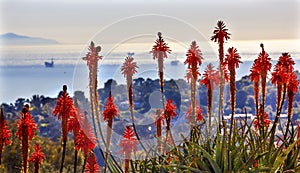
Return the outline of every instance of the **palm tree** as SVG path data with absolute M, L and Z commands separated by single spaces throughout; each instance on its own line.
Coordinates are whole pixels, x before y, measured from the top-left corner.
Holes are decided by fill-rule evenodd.
M 230 39 L 230 33 L 228 33 L 228 28 L 227 30 L 226 26 L 223 21 L 218 21 L 217 24 L 217 26 L 213 32 L 214 35 L 211 38 L 212 41 L 217 42 L 218 42 L 219 48 L 219 57 L 220 65 L 219 63 L 220 75 L 220 86 L 219 105 L 219 127 L 221 130 L 221 116 L 223 121 L 223 113 L 224 95 L 224 74 L 222 64 L 223 64 L 224 54 L 224 42 L 229 39 Z

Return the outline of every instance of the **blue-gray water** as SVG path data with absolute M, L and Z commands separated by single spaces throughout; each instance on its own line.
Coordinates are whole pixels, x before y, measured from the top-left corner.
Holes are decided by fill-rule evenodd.
M 88 70 L 87 65 L 81 64 L 79 65 L 57 65 L 53 68 L 46 68 L 41 65 L 19 66 L 0 66 L 0 83 L 1 81 L 0 90 L 0 103 L 13 103 L 16 99 L 21 97 L 30 99 L 35 94 L 53 97 L 56 97 L 64 84 L 69 85 L 69 92 L 72 96 L 73 91 L 80 90 L 85 91 L 85 95 L 88 96 L 87 92 L 88 90 Z M 118 84 L 124 84 L 125 80 L 120 71 L 121 65 L 107 65 L 99 64 L 98 81 L 98 86 L 103 87 L 105 82 L 111 78 L 117 81 Z M 186 70 L 186 66 L 182 62 L 176 66 L 174 66 L 166 62 L 165 65 L 165 76 L 166 80 L 184 78 Z M 157 79 L 157 64 L 140 64 L 138 70 L 137 74 L 133 77 L 137 78 L 139 77 Z M 249 74 L 249 70 L 252 64 L 252 61 L 245 61 L 237 71 L 237 78 L 239 79 L 243 76 Z M 208 63 L 203 63 L 200 69 L 201 74 Z M 300 69 L 298 60 L 296 63 L 296 69 Z

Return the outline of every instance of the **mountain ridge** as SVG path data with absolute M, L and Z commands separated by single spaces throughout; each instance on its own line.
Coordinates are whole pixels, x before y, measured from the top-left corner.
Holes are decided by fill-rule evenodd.
M 29 36 L 21 35 L 15 33 L 9 32 L 10 33 L 1 34 L 0 37 L 0 43 L 3 45 L 22 45 L 39 44 L 59 44 L 59 42 L 53 39 L 50 39 L 38 37 L 33 37 Z

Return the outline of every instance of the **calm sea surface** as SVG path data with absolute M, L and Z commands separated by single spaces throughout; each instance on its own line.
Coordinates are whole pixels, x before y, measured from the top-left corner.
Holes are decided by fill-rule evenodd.
M 13 47 L 7 48 L 0 47 L 0 103 L 14 103 L 17 98 L 24 98 L 29 99 L 35 94 L 52 97 L 56 97 L 64 84 L 68 85 L 70 95 L 77 90 L 85 91 L 86 98 L 88 95 L 88 69 L 85 63 L 81 58 L 85 55 L 84 46 L 66 46 L 62 48 L 53 47 L 41 46 L 42 47 L 16 48 Z M 98 81 L 98 86 L 103 87 L 105 82 L 109 79 L 114 79 L 119 84 L 125 84 L 125 80 L 120 71 L 123 62 L 127 52 L 119 53 L 113 52 L 104 54 L 104 57 L 110 57 L 99 62 Z M 134 78 L 142 77 L 145 78 L 157 79 L 157 62 L 153 60 L 148 50 L 144 52 L 136 53 L 135 60 L 139 66 L 138 71 Z M 185 52 L 180 53 L 173 53 L 165 62 L 165 79 L 181 79 L 185 77 L 186 67 L 183 63 L 185 58 Z M 237 71 L 237 78 L 239 79 L 243 76 L 249 74 L 249 70 L 252 65 L 252 60 L 256 58 L 258 53 L 241 53 L 243 63 Z M 199 70 L 202 74 L 208 63 L 213 63 L 216 67 L 217 63 L 217 53 L 203 53 L 204 59 L 203 63 Z M 297 59 L 295 69 L 300 70 L 300 53 L 291 53 L 293 58 Z M 46 68 L 43 63 L 50 60 L 53 57 L 55 65 L 53 68 Z M 270 56 L 274 60 L 278 59 L 281 53 L 269 52 Z M 176 59 L 181 62 L 177 65 L 171 65 L 171 61 Z M 272 64 L 276 64 L 273 60 Z

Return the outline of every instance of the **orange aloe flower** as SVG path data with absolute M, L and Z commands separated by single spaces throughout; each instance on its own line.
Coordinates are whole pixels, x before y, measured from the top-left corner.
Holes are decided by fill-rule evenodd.
M 6 122 L 6 120 L 4 118 L 4 112 L 2 106 L 0 109 L 1 113 L 0 111 L 0 166 L 1 164 L 2 153 L 4 149 L 4 146 L 9 145 L 12 141 L 10 139 L 11 135 L 7 125 Z
M 168 99 L 165 107 L 165 112 L 164 116 L 166 119 L 167 124 L 166 129 L 168 132 L 170 129 L 170 125 L 172 117 L 173 118 L 177 115 L 176 110 L 176 106 L 173 104 L 171 103 L 174 102 L 170 99 Z
M 81 129 L 79 134 L 78 137 L 78 144 L 74 147 L 78 150 L 81 150 L 83 153 L 85 158 L 87 158 L 88 154 L 95 148 L 96 138 L 92 131 L 91 127 L 90 126 L 87 114 L 85 114 L 83 121 L 81 125 Z
M 83 117 L 80 109 L 78 105 L 77 99 L 75 99 L 75 114 L 72 114 L 70 118 L 68 120 L 68 131 L 73 132 L 74 142 L 75 146 L 77 145 L 78 145 L 78 138 L 81 128 L 79 123 L 83 121 Z M 76 173 L 77 167 L 77 161 L 78 153 L 78 149 L 75 148 L 77 147 L 74 147 L 75 151 L 74 160 L 74 172 Z
M 271 122 L 271 121 L 268 117 L 268 115 L 265 111 L 264 114 L 264 118 L 262 117 L 261 112 L 260 110 L 257 116 L 256 116 L 253 122 L 255 129 L 259 129 L 263 127 L 262 124 L 263 120 L 264 122 L 264 127 L 269 127 L 269 126 Z M 258 119 L 259 117 L 259 121 Z
M 123 134 L 123 138 L 120 142 L 119 145 L 122 149 L 121 151 L 125 158 L 125 173 L 129 173 L 129 168 L 132 151 L 137 151 L 137 141 L 135 137 L 134 133 L 130 126 L 126 126 L 125 130 Z
M 88 158 L 87 165 L 86 163 L 85 169 L 85 173 L 99 173 L 101 172 L 100 169 L 99 165 L 97 164 L 97 160 L 93 152 L 91 152 Z
M 45 157 L 44 152 L 43 154 L 42 149 L 39 144 L 35 144 L 34 149 L 34 153 L 32 153 L 31 158 L 30 156 L 29 162 L 32 162 L 34 165 L 34 169 L 35 171 L 33 172 L 38 173 L 39 171 L 39 167 Z
M 22 147 L 23 165 L 23 172 L 26 173 L 28 170 L 27 161 L 28 163 L 29 146 L 29 142 L 34 136 L 34 131 L 36 131 L 38 129 L 33 119 L 30 114 L 29 110 L 29 106 L 27 103 L 22 109 L 21 114 L 21 118 L 18 123 L 18 129 L 16 133 L 16 135 L 22 142 Z
M 199 47 L 196 42 L 197 41 L 193 41 L 190 46 L 190 48 L 186 54 L 186 58 L 187 57 L 184 63 L 188 65 L 188 72 L 187 74 L 188 82 L 191 78 L 191 101 L 192 109 L 191 116 L 192 116 L 191 120 L 193 120 L 192 123 L 194 123 L 194 119 L 196 115 L 196 83 L 198 79 L 198 76 L 200 76 L 199 69 L 199 67 L 202 63 L 203 58 L 202 55 L 201 50 L 200 52 Z
M 60 172 L 62 173 L 63 169 L 64 162 L 65 156 L 67 139 L 68 135 L 68 120 L 70 117 L 74 117 L 76 116 L 75 112 L 75 106 L 74 108 L 73 102 L 70 96 L 68 95 L 67 91 L 67 87 L 65 84 L 63 87 L 63 90 L 60 97 L 59 97 L 56 105 L 54 110 L 53 111 L 54 116 L 58 115 L 58 119 L 61 119 L 62 121 L 61 125 L 62 133 L 62 138 L 63 148 L 61 165 Z
M 196 122 L 198 121 L 202 121 L 203 117 L 202 110 L 198 105 L 198 101 L 196 99 L 196 112 L 195 110 L 196 116 L 195 115 Z M 191 103 L 186 113 L 187 115 L 187 117 L 186 117 L 189 123 L 191 123 L 195 121 L 195 120 L 192 119 L 192 108 L 193 110 L 192 105 Z
M 164 65 L 164 58 L 167 58 L 167 53 L 171 54 L 171 51 L 167 44 L 162 37 L 162 33 L 160 32 L 158 32 L 158 38 L 156 41 L 154 46 L 153 47 L 151 52 L 149 53 L 152 53 L 153 59 L 157 59 L 158 61 L 158 75 L 159 75 L 161 91 L 162 95 L 162 100 L 164 106 L 164 95 L 163 97 L 164 91 L 164 71 L 163 73 Z
M 108 122 L 107 123 L 107 135 L 106 142 L 107 148 L 106 159 L 107 159 L 110 146 L 110 143 L 112 134 L 112 130 L 114 117 L 118 116 L 119 111 L 115 104 L 114 105 L 114 100 L 112 95 L 110 91 L 109 96 L 109 98 L 108 96 L 106 103 L 103 113 L 104 121 Z
M 211 117 L 213 93 L 214 87 L 219 85 L 220 81 L 219 80 L 219 72 L 213 69 L 215 67 L 210 63 L 209 63 L 206 68 L 203 75 L 201 82 L 201 84 L 205 85 L 207 89 L 207 103 L 208 108 L 209 124 L 209 128 L 211 125 Z
M 224 62 L 228 69 L 230 73 L 230 91 L 231 105 L 232 115 L 233 117 L 236 101 L 235 95 L 236 91 L 236 83 L 235 85 L 236 79 L 236 68 L 239 68 L 239 63 L 243 63 L 240 60 L 241 57 L 240 56 L 237 52 L 237 49 L 236 49 L 232 47 L 228 49 L 228 54 L 227 52 L 225 60 Z
M 218 21 L 214 31 L 213 32 L 214 35 L 211 38 L 212 41 L 217 42 L 218 42 L 219 48 L 219 59 L 220 63 L 219 63 L 220 81 L 220 86 L 219 105 L 219 127 L 221 127 L 221 117 L 223 117 L 223 113 L 224 97 L 224 73 L 223 69 L 224 49 L 224 44 L 226 40 L 230 39 L 230 33 L 228 33 L 228 29 L 226 27 L 225 23 L 222 21 Z

